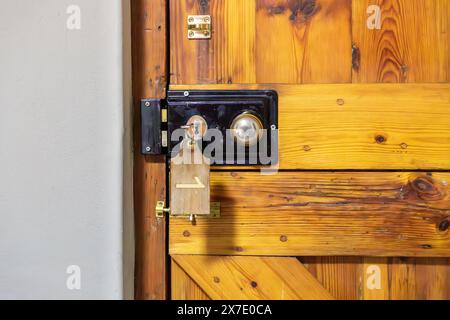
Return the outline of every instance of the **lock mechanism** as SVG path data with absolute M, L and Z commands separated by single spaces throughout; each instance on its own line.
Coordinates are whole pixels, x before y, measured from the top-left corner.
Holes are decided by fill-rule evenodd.
M 170 209 L 166 208 L 164 202 L 158 202 L 156 209 L 157 216 L 162 217 L 167 213 L 174 217 L 189 217 L 192 222 L 197 217 L 220 217 L 220 210 L 210 202 L 210 166 L 233 165 L 275 165 L 278 161 L 278 97 L 276 91 L 266 90 L 213 91 L 195 91 L 169 91 L 167 100 L 143 100 L 141 106 L 142 126 L 141 131 L 143 155 L 166 154 L 170 156 Z
M 195 119 L 203 118 L 202 130 L 206 130 L 198 147 L 204 151 L 210 151 L 203 154 L 211 160 L 210 166 L 233 166 L 248 165 L 269 166 L 278 164 L 278 96 L 276 92 L 271 90 L 242 90 L 236 91 L 195 90 L 191 91 L 169 91 L 167 100 L 142 100 L 141 105 L 142 122 L 141 127 L 141 140 L 142 150 L 143 155 L 170 154 L 172 158 L 180 151 L 180 144 L 185 137 L 185 125 L 192 125 Z M 210 146 L 215 144 L 216 148 Z M 191 126 L 190 131 L 195 127 Z

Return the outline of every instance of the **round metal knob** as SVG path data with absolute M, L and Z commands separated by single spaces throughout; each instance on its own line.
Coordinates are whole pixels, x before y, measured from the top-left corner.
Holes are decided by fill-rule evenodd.
M 237 141 L 239 143 L 246 146 L 252 146 L 256 144 L 260 140 L 262 133 L 263 125 L 259 117 L 250 113 L 245 112 L 236 117 L 233 121 L 231 125 L 232 135 Z

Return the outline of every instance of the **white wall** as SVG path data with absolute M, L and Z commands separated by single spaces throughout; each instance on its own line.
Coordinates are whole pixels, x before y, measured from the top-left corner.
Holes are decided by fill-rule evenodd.
M 131 104 L 129 66 L 128 2 L 120 0 L 2 0 L 0 6 L 0 299 L 24 298 L 29 299 L 120 299 L 129 296 L 132 286 L 132 258 L 131 191 L 130 108 Z M 66 285 L 67 275 L 66 270 L 71 264 L 81 267 L 81 290 L 69 290 Z M 69 30 L 66 23 L 69 16 L 66 12 L 69 5 L 78 5 L 81 10 L 81 30 Z

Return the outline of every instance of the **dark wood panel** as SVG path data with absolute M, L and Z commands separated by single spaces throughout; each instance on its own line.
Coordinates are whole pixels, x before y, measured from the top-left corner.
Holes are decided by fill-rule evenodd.
M 132 30 L 133 52 L 133 86 L 134 108 L 134 195 L 136 256 L 135 263 L 135 299 L 167 299 L 166 244 L 166 219 L 157 219 L 155 213 L 156 202 L 165 199 L 166 168 L 164 156 L 145 157 L 140 154 L 140 99 L 147 98 L 165 98 L 167 79 L 166 16 L 166 0 L 131 0 L 133 25 Z

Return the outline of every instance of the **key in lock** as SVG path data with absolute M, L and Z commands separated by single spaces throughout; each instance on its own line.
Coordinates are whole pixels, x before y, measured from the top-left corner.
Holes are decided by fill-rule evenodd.
M 186 134 L 181 144 L 179 153 L 171 159 L 170 186 L 170 208 L 172 216 L 188 216 L 193 220 L 195 216 L 208 216 L 211 214 L 210 207 L 210 160 L 202 154 L 201 146 L 201 141 L 207 130 L 207 122 L 200 116 L 194 116 L 182 128 L 186 130 Z

